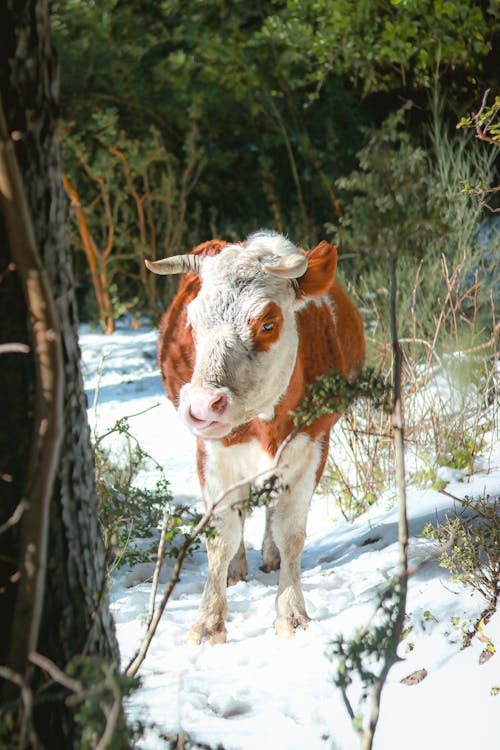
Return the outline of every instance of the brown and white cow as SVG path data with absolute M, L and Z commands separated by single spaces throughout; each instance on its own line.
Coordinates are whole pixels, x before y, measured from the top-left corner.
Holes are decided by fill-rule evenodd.
M 332 369 L 350 377 L 360 370 L 365 355 L 362 318 L 336 278 L 337 248 L 323 241 L 306 254 L 283 236 L 274 232 L 258 232 L 239 245 L 214 240 L 195 247 L 191 254 L 147 263 L 149 269 L 159 274 L 186 273 L 161 326 L 159 354 L 163 378 L 169 396 L 178 409 L 179 416 L 197 437 L 198 474 L 206 503 L 215 499 L 227 488 L 270 467 L 281 443 L 295 427 L 289 413 L 299 405 L 308 384 Z M 321 417 L 294 437 L 283 452 L 283 488 L 269 515 L 263 547 L 264 566 L 269 570 L 280 567 L 275 627 L 278 634 L 290 638 L 296 627 L 307 627 L 308 619 L 300 581 L 300 559 L 305 539 L 307 515 L 311 497 L 324 468 L 328 450 L 330 429 L 339 417 L 335 414 Z M 235 500 L 248 498 L 248 486 L 244 486 L 217 507 L 214 523 L 219 533 L 207 541 L 209 569 L 197 621 L 190 631 L 190 642 L 199 643 L 206 637 L 213 643 L 226 641 L 227 579 L 235 581 L 246 576 L 246 562 L 242 538 L 244 514 L 234 508 Z

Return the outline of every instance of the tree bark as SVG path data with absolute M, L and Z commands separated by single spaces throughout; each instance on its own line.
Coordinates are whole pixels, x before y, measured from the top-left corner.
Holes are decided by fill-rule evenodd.
M 69 661 L 80 655 L 98 655 L 118 661 L 118 652 L 114 628 L 105 597 L 101 597 L 105 572 L 105 556 L 98 525 L 93 459 L 80 366 L 75 288 L 66 227 L 67 210 L 63 188 L 57 120 L 58 75 L 51 41 L 46 0 L 5 0 L 0 5 L 2 44 L 0 67 L 0 91 L 9 133 L 15 148 L 33 225 L 35 244 L 48 277 L 59 324 L 62 347 L 64 375 L 63 401 L 64 409 L 60 454 L 49 511 L 47 578 L 37 650 L 64 670 Z M 32 477 L 27 476 L 32 442 L 36 351 L 22 284 L 12 262 L 12 251 L 4 224 L 0 219 L 0 341 L 29 345 L 30 353 L 8 353 L 0 355 L 1 414 L 0 419 L 0 525 L 7 523 L 7 528 L 0 538 L 0 652 L 2 663 L 8 661 L 17 635 L 12 629 L 23 556 L 19 523 L 9 523 Z M 35 725 L 42 742 L 48 747 L 72 747 L 80 732 L 74 720 L 75 708 L 66 706 L 59 687 L 37 712 L 35 694 Z
M 57 316 L 48 281 L 35 245 L 30 217 L 12 141 L 7 132 L 2 103 L 0 97 L 0 208 L 6 236 L 5 240 L 13 259 L 15 270 L 20 280 L 28 311 L 35 370 L 33 422 L 31 449 L 25 471 L 27 478 L 22 496 L 14 513 L 18 515 L 20 532 L 19 546 L 23 551 L 19 570 L 12 630 L 17 636 L 11 643 L 10 667 L 26 680 L 30 669 L 29 654 L 36 649 L 45 589 L 47 553 L 47 536 L 50 501 L 57 469 L 62 428 L 62 391 L 63 375 L 61 341 Z

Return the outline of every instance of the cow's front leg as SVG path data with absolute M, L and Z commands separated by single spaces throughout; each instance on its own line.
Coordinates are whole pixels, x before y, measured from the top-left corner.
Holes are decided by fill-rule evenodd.
M 198 613 L 198 619 L 192 627 L 187 642 L 198 645 L 205 637 L 213 644 L 226 642 L 226 634 L 225 621 L 227 613 L 227 597 L 226 590 L 229 564 L 237 551 L 241 537 L 241 521 L 237 511 L 230 509 L 226 509 L 214 516 L 215 535 L 207 540 L 208 564 L 208 575 Z
M 307 436 L 299 435 L 284 453 L 283 462 L 285 467 L 283 479 L 286 488 L 278 500 L 272 514 L 272 534 L 280 555 L 280 570 L 276 603 L 277 618 L 274 625 L 277 633 L 280 637 L 291 638 L 297 628 L 306 628 L 310 619 L 307 615 L 300 577 L 301 556 L 306 536 L 307 517 L 311 498 L 316 482 L 316 473 L 320 458 L 320 446 L 310 440 Z
M 275 630 L 278 635 L 285 638 L 291 638 L 298 627 L 306 629 L 310 619 L 307 613 L 300 578 L 300 561 L 306 535 L 305 528 L 298 527 L 292 528 L 286 528 L 276 532 L 277 542 L 281 558 L 281 563 L 276 604 L 277 617 L 275 623 Z

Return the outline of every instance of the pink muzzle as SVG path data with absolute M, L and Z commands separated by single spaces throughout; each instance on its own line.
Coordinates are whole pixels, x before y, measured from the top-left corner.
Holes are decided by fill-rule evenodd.
M 181 417 L 188 427 L 197 431 L 202 431 L 219 423 L 228 405 L 229 401 L 227 394 L 223 391 L 218 389 L 212 389 L 201 387 L 192 387 L 186 391 L 179 408 L 179 412 Z

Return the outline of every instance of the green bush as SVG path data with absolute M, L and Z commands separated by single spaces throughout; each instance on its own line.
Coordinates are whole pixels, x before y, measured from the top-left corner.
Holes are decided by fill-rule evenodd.
M 340 227 L 327 223 L 327 229 L 341 247 L 341 266 L 351 278 L 362 276 L 358 289 L 364 297 L 363 304 L 370 327 L 376 330 L 387 329 L 388 304 L 379 295 L 387 293 L 390 256 L 398 255 L 399 309 L 414 313 L 400 316 L 399 326 L 401 337 L 416 336 L 432 339 L 436 331 L 436 309 L 447 303 L 446 319 L 450 325 L 441 326 L 439 348 L 452 340 L 457 328 L 462 336 L 466 334 L 474 317 L 475 333 L 479 327 L 492 328 L 490 295 L 497 265 L 494 246 L 489 254 L 482 245 L 483 239 L 478 229 L 487 213 L 477 198 L 462 190 L 462 184 L 480 182 L 488 186 L 494 179 L 495 151 L 487 152 L 467 133 L 449 134 L 436 93 L 430 107 L 430 121 L 424 138 L 417 142 L 411 133 L 411 113 L 408 106 L 390 115 L 380 127 L 365 130 L 365 145 L 357 154 L 358 168 L 336 182 L 338 187 L 349 196 Z
M 116 666 L 98 657 L 86 656 L 67 665 L 66 673 L 72 678 L 77 690 L 66 700 L 77 707 L 76 722 L 81 727 L 81 736 L 75 750 L 93 750 L 99 743 L 110 750 L 126 750 L 138 747 L 137 741 L 143 736 L 144 728 L 141 722 L 127 723 L 122 708 L 122 699 L 128 697 L 141 686 L 139 678 L 131 678 L 119 672 Z
M 154 534 L 161 521 L 165 505 L 172 501 L 167 481 L 162 476 L 152 490 L 132 484 L 143 464 L 143 457 L 139 449 L 133 450 L 129 457 L 128 464 L 115 462 L 105 450 L 98 446 L 96 450 L 97 482 L 97 490 L 99 498 L 99 516 L 105 544 L 113 560 L 113 566 L 129 565 L 154 560 L 158 541 Z
M 162 468 L 154 458 L 143 449 L 130 431 L 127 417 L 117 421 L 111 429 L 95 440 L 96 482 L 99 502 L 99 517 L 111 567 L 155 561 L 163 517 L 167 556 L 176 557 L 181 544 L 199 519 L 199 515 L 188 506 L 174 504 L 169 485 Z M 151 465 L 155 467 L 158 478 L 152 489 L 145 488 L 140 481 L 140 473 Z M 122 451 L 117 456 L 103 446 L 103 441 L 111 436 L 122 438 Z M 192 548 L 201 545 L 199 540 Z
M 435 527 L 428 523 L 423 531 L 424 537 L 438 543 L 443 547 L 439 563 L 450 572 L 452 579 L 479 592 L 493 608 L 500 593 L 500 498 L 490 500 L 489 496 L 483 495 L 476 498 L 467 497 L 462 501 L 462 510 L 446 517 L 445 523 L 437 523 Z

